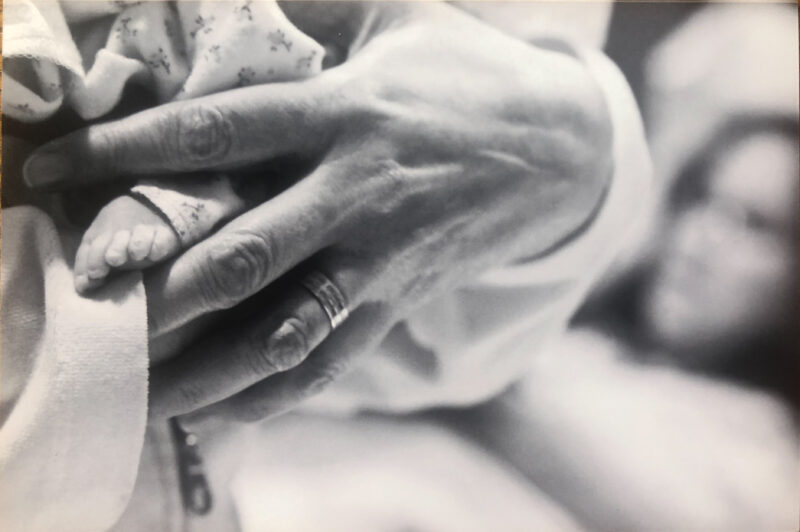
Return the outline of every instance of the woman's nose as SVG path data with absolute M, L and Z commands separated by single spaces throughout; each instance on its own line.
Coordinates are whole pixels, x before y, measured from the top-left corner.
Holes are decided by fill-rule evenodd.
M 725 249 L 734 244 L 733 234 L 736 230 L 737 220 L 733 219 L 733 214 L 711 205 L 692 209 L 684 213 L 677 223 L 678 227 L 679 239 L 686 250 L 701 255 L 708 254 L 719 248 Z
M 694 257 L 702 254 L 710 246 L 716 245 L 720 238 L 719 231 L 714 228 L 714 224 L 707 212 L 697 209 L 685 213 L 676 221 L 675 234 L 675 244 L 679 251 L 683 253 Z

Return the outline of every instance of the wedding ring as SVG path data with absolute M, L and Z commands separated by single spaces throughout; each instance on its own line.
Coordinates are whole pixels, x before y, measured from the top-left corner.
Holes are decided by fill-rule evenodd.
M 331 326 L 331 330 L 335 329 L 345 321 L 349 314 L 347 306 L 347 300 L 342 292 L 329 278 L 317 270 L 313 270 L 301 279 L 300 284 L 310 292 L 322 307 L 329 319 Z

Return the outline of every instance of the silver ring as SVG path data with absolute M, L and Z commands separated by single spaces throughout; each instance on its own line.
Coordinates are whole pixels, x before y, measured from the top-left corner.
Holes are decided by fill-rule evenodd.
M 345 321 L 349 314 L 347 301 L 341 290 L 326 276 L 317 270 L 313 270 L 301 279 L 300 284 L 310 292 L 322 307 L 329 319 L 331 326 L 331 330 L 335 329 Z

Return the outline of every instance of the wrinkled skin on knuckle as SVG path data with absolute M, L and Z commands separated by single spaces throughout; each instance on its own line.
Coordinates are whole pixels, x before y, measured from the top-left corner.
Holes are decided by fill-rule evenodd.
M 348 143 L 346 151 L 335 164 L 336 168 L 335 172 L 341 177 L 337 181 L 326 184 L 326 194 L 347 198 L 340 204 L 357 206 L 338 220 L 346 226 L 339 229 L 345 236 L 345 240 L 356 241 L 360 239 L 346 238 L 349 235 L 369 233 L 373 229 L 379 229 L 371 224 L 389 221 L 386 218 L 392 214 L 394 201 L 402 195 L 403 184 L 402 167 L 394 158 L 395 145 L 384 135 L 379 134 L 376 139 L 367 139 L 355 145 Z
M 170 161 L 175 171 L 198 169 L 208 169 L 222 165 L 231 151 L 235 141 L 236 128 L 230 119 L 217 107 L 206 102 L 191 102 L 179 106 L 165 117 L 165 126 L 169 132 L 166 147 Z
M 267 376 L 280 371 L 279 367 L 273 357 L 273 353 L 270 346 L 272 333 L 265 331 L 256 331 L 249 336 L 244 343 L 244 347 L 243 360 L 249 372 L 254 375 L 263 376 Z
M 344 140 L 357 141 L 368 141 L 375 140 L 372 134 L 379 132 L 384 125 L 396 119 L 397 109 L 390 104 L 382 100 L 378 94 L 379 89 L 376 82 L 362 81 L 352 87 L 351 93 L 341 97 L 341 110 L 343 129 L 342 133 Z M 365 137 L 364 132 L 369 132 L 371 136 Z
M 265 332 L 257 331 L 250 337 L 248 351 L 246 357 L 253 373 L 257 375 L 269 375 L 290 369 L 298 365 L 305 357 L 308 351 L 308 328 L 302 320 L 293 317 L 284 320 L 277 330 Z
M 368 203 L 379 217 L 385 218 L 397 212 L 408 194 L 408 178 L 405 174 L 403 167 L 393 158 L 380 158 L 371 168 L 371 172 L 374 183 L 374 190 L 370 191 L 376 196 Z
M 201 261 L 200 268 L 201 289 L 209 309 L 230 308 L 260 290 L 269 279 L 270 268 L 274 259 L 274 247 L 268 237 L 250 233 L 229 233 L 216 238 Z
M 415 139 L 427 136 L 419 128 L 431 120 L 439 107 L 437 98 L 430 89 L 404 74 L 408 65 L 399 65 L 394 69 L 387 69 L 385 53 L 367 54 L 357 57 L 358 67 L 353 69 L 356 73 L 340 80 L 328 98 L 333 101 L 342 125 L 342 134 L 347 137 L 369 141 L 375 141 L 382 137 L 394 141 L 398 124 L 414 122 Z
M 361 187 L 361 193 L 357 199 L 361 205 L 358 215 L 351 218 L 350 233 L 346 246 L 355 263 L 371 272 L 367 277 L 382 276 L 380 272 L 392 263 L 398 263 L 405 249 L 418 245 L 420 237 L 435 235 L 437 225 L 447 217 L 446 209 L 441 207 L 442 199 L 430 180 L 410 175 L 410 170 L 392 159 L 384 159 L 372 167 L 374 171 L 369 178 L 369 185 Z
M 82 159 L 87 162 L 95 173 L 106 172 L 114 175 L 130 165 L 127 156 L 127 151 L 119 148 L 123 144 L 118 124 L 103 124 L 74 134 L 77 141 L 77 149 L 70 155 Z M 104 146 L 102 150 L 92 150 L 90 146 Z M 143 135 L 153 135 L 152 131 L 144 130 Z M 85 157 L 90 153 L 91 157 Z

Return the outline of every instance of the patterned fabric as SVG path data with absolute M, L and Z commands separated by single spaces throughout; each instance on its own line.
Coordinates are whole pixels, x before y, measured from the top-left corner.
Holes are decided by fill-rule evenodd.
M 245 85 L 305 78 L 320 72 L 324 48 L 292 25 L 273 0 L 206 0 L 186 2 L 62 1 L 12 0 L 6 3 L 3 52 L 7 70 L 4 74 L 4 114 L 20 121 L 37 122 L 50 116 L 65 102 L 87 120 L 105 115 L 116 105 L 126 84 L 135 81 L 151 87 L 161 101 L 192 98 Z
M 65 0 L 59 4 L 32 0 L 11 0 L 6 9 L 4 56 L 11 64 L 4 75 L 3 114 L 24 122 L 44 121 L 66 103 L 87 119 L 98 118 L 112 110 L 129 81 L 144 84 L 152 89 L 160 101 L 191 98 L 253 84 L 301 79 L 320 72 L 324 49 L 317 42 L 301 32 L 289 22 L 274 0 L 209 0 L 178 2 L 75 1 Z M 162 214 L 171 224 L 184 247 L 201 240 L 221 221 L 232 218 L 245 210 L 245 202 L 235 194 L 228 179 L 217 176 L 179 184 L 153 181 L 136 185 L 130 193 Z
M 153 180 L 144 180 L 132 188 L 130 195 L 160 212 L 164 216 L 176 233 L 183 246 L 187 247 L 208 235 L 219 221 L 229 219 L 237 214 L 245 211 L 247 206 L 245 201 L 234 189 L 232 181 L 226 176 L 219 175 L 209 177 L 173 182 L 161 182 Z

